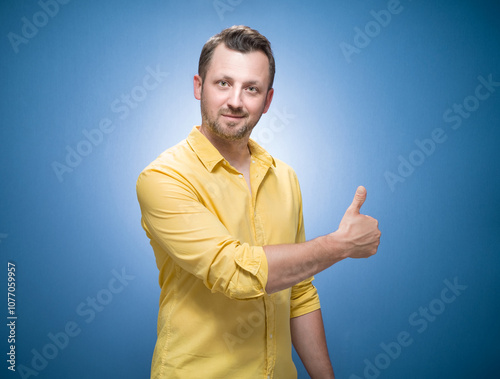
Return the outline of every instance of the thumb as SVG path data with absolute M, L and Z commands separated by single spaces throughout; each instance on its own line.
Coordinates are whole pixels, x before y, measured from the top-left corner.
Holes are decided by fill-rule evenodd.
M 359 186 L 356 191 L 353 201 L 349 207 L 348 209 L 351 213 L 355 213 L 359 214 L 360 212 L 361 207 L 365 201 L 366 199 L 367 193 L 366 189 L 362 186 Z

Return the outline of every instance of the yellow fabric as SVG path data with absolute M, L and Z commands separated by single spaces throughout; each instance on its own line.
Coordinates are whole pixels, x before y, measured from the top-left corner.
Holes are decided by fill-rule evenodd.
M 294 171 L 282 162 L 274 159 L 254 141 L 249 142 L 252 159 L 250 172 L 251 194 L 243 176 L 227 162 L 212 144 L 194 127 L 187 139 L 164 152 L 140 174 L 137 184 L 137 192 L 142 214 L 142 225 L 151 241 L 159 271 L 159 282 L 161 289 L 158 323 L 158 336 L 153 357 L 151 377 L 155 379 L 235 378 L 280 378 L 286 379 L 297 378 L 291 355 L 290 319 L 319 309 L 319 299 L 311 278 L 289 289 L 270 295 L 265 292 L 268 270 L 266 257 L 262 246 L 277 244 L 301 242 L 305 240 L 302 216 L 302 201 L 298 182 Z

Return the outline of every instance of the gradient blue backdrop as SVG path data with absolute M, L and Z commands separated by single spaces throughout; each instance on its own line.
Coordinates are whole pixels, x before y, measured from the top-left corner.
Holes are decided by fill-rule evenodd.
M 277 63 L 274 102 L 253 133 L 256 139 L 274 155 L 295 167 L 302 186 L 308 239 L 335 230 L 358 185 L 368 188 L 368 198 L 362 210 L 379 219 L 383 238 L 377 255 L 367 260 L 345 260 L 317 276 L 330 351 L 337 378 L 497 378 L 500 354 L 498 345 L 500 209 L 498 145 L 500 141 L 500 7 L 498 1 L 281 1 L 247 0 L 43 1 L 3 1 L 0 7 L 2 94 L 0 233 L 1 350 L 0 377 L 5 378 L 148 378 L 155 340 L 159 290 L 154 256 L 141 226 L 134 185 L 141 170 L 161 152 L 186 137 L 193 125 L 200 123 L 199 105 L 192 95 L 192 80 L 203 43 L 212 35 L 233 24 L 247 24 L 265 34 L 272 41 Z M 7 369 L 7 261 L 16 263 L 16 374 Z M 457 296 L 445 291 L 446 304 L 440 299 L 447 282 L 460 284 Z M 393 343 L 403 334 L 411 344 L 398 348 Z M 67 158 L 68 152 L 79 148 L 86 156 Z M 478 101 L 476 89 L 482 80 L 497 83 L 481 87 Z M 300 379 L 309 377 L 297 358 Z M 92 132 L 102 124 L 107 133 Z M 417 140 L 426 147 L 419 153 Z M 382 346 L 392 346 L 390 355 Z M 430 143 L 433 135 L 441 142 Z M 132 96 L 128 104 L 121 97 Z

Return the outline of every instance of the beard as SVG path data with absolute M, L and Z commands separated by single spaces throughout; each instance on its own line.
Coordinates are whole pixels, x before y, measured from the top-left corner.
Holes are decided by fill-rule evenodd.
M 240 140 L 250 135 L 258 120 L 254 122 L 249 122 L 248 114 L 240 108 L 223 108 L 218 111 L 215 117 L 211 117 L 208 112 L 202 92 L 201 105 L 202 122 L 217 136 L 226 140 L 233 141 Z M 229 115 L 243 117 L 240 121 L 236 122 L 231 121 L 225 122 L 221 122 L 222 115 Z

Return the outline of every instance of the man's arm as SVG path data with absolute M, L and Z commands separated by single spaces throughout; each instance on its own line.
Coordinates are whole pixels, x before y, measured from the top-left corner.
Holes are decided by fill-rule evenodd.
M 157 261 L 161 266 L 168 257 L 184 270 L 202 280 L 205 286 L 213 292 L 219 292 L 230 298 L 239 299 L 254 299 L 264 295 L 268 269 L 265 253 L 261 246 L 251 246 L 247 243 L 242 243 L 230 233 L 217 216 L 201 203 L 191 184 L 184 179 L 180 173 L 173 169 L 160 167 L 142 171 L 137 183 L 137 193 L 142 215 L 142 224 L 157 254 Z
M 360 214 L 360 209 L 366 198 L 366 188 L 359 186 L 352 203 L 345 213 L 340 223 L 338 230 L 330 234 L 303 243 L 263 246 L 268 264 L 268 277 L 266 287 L 266 293 L 273 293 L 290 287 L 322 271 L 345 258 L 368 258 L 376 253 L 380 239 L 380 233 L 377 220 L 365 215 Z
M 300 358 L 312 379 L 334 379 L 334 372 L 330 360 L 327 347 L 321 310 L 319 309 L 298 317 L 292 318 L 290 322 L 292 342 Z

